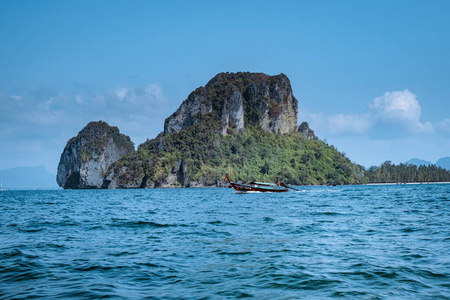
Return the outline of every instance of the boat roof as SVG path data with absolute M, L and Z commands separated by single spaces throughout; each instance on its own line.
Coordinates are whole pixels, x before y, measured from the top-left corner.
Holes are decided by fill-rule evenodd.
M 272 186 L 276 186 L 276 184 L 274 183 L 258 182 L 251 182 L 251 184 L 265 185 Z
M 274 187 L 270 186 L 263 186 L 257 187 L 258 189 L 271 190 L 286 190 L 287 188 L 282 187 L 279 189 L 275 188 L 276 184 L 272 184 L 275 185 Z M 231 183 L 236 184 L 240 186 L 245 186 L 250 188 L 254 188 L 253 186 L 248 184 L 244 184 L 233 182 Z M 250 184 L 256 183 L 257 182 L 254 182 Z

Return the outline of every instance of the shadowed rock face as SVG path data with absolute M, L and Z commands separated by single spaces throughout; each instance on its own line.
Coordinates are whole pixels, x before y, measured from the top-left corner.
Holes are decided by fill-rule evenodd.
M 260 126 L 265 132 L 276 133 L 287 133 L 296 131 L 297 123 L 298 102 L 293 95 L 289 79 L 283 74 L 272 76 L 260 73 L 220 73 L 210 80 L 207 85 L 192 92 L 175 113 L 165 120 L 164 129 L 164 135 L 178 132 L 197 123 L 201 115 L 212 114 L 221 121 L 221 134 L 226 135 L 229 130 L 236 132 L 242 130 L 248 126 Z
M 109 167 L 123 156 L 134 152 L 134 146 L 129 137 L 119 133 L 119 128 L 110 126 L 106 122 L 101 121 L 97 122 L 92 122 L 82 129 L 77 136 L 69 140 L 62 153 L 58 167 L 57 176 L 57 184 L 65 189 L 78 189 L 101 188 L 105 174 Z

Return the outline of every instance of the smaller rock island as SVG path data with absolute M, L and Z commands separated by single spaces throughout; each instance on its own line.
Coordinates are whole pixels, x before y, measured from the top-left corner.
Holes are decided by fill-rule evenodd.
M 134 145 L 129 136 L 120 133 L 118 127 L 110 126 L 105 121 L 96 121 L 88 124 L 79 132 L 77 136 L 70 139 L 67 143 L 61 155 L 57 173 L 57 184 L 65 189 L 91 189 L 102 188 L 104 177 L 109 167 L 123 156 L 135 152 Z

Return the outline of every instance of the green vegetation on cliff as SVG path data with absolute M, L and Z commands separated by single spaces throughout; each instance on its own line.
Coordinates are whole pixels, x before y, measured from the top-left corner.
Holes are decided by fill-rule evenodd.
M 180 132 L 164 136 L 163 134 L 140 145 L 136 153 L 124 157 L 113 165 L 113 170 L 119 174 L 119 186 L 136 187 L 158 187 L 167 182 L 167 178 L 172 174 L 175 181 L 168 184 L 172 186 L 189 186 L 193 185 L 214 186 L 221 182 L 226 174 L 230 174 L 233 180 L 247 182 L 254 180 L 272 182 L 278 179 L 292 185 L 329 184 L 397 183 L 416 182 L 450 182 L 450 171 L 434 166 L 395 165 L 388 161 L 377 167 L 372 167 L 367 170 L 351 161 L 336 149 L 322 141 L 303 138 L 302 133 L 280 134 L 267 133 L 256 127 L 247 128 L 244 132 L 228 134 L 224 136 L 217 132 L 221 124 L 210 115 L 200 117 L 200 122 Z
M 80 150 L 82 162 L 86 162 L 95 157 L 101 155 L 105 150 L 105 148 L 111 138 L 116 146 L 119 148 L 124 148 L 129 153 L 134 152 L 134 146 L 129 137 L 120 133 L 118 127 L 110 126 L 105 121 L 99 121 L 97 122 L 91 122 L 82 129 L 77 136 L 72 138 L 68 143 L 69 144 L 73 143 L 78 140 L 82 141 Z
M 177 177 L 177 184 L 183 186 L 189 186 L 190 182 L 203 185 L 216 185 L 218 181 L 222 181 L 227 172 L 235 180 L 249 181 L 254 180 L 271 182 L 277 179 L 292 184 L 353 184 L 365 182 L 362 167 L 354 164 L 339 151 L 319 140 L 307 140 L 300 133 L 284 134 L 272 134 L 255 127 L 248 128 L 242 133 L 231 134 L 224 136 L 219 133 L 220 122 L 210 115 L 201 116 L 200 122 L 180 132 L 165 136 L 161 134 L 157 137 L 140 145 L 136 153 L 123 158 L 115 164 L 114 169 L 121 174 L 122 183 L 137 187 L 145 187 L 145 182 L 153 182 L 157 184 L 163 181 L 172 173 Z

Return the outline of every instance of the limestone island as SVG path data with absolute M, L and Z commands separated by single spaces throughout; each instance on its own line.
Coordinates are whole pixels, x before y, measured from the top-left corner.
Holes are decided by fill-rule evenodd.
M 283 74 L 272 76 L 261 73 L 240 72 L 218 74 L 205 85 L 194 90 L 174 113 L 165 119 L 163 132 L 135 148 L 129 137 L 120 133 L 119 129 L 101 121 L 88 123 L 77 136 L 70 139 L 62 152 L 57 172 L 57 184 L 64 189 L 110 189 L 225 186 L 224 178 L 227 173 L 240 182 L 259 181 L 273 182 L 279 180 L 294 185 L 326 184 L 333 185 L 367 183 L 371 181 L 363 167 L 352 162 L 334 147 L 318 139 L 306 122 L 297 125 L 298 102 L 293 93 L 289 78 Z

